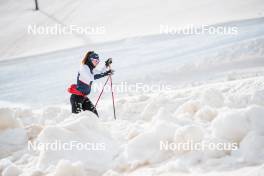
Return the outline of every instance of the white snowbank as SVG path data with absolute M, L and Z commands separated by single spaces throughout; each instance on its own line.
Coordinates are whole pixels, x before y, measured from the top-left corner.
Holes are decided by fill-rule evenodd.
M 0 173 L 15 173 L 18 169 L 22 176 L 27 176 L 31 173 L 35 176 L 48 175 L 54 176 L 67 175 L 101 175 L 106 171 L 105 175 L 162 175 L 169 171 L 174 175 L 176 171 L 191 172 L 187 175 L 195 175 L 197 170 L 201 171 L 235 169 L 263 162 L 263 89 L 264 85 L 263 48 L 264 39 L 255 40 L 251 38 L 262 38 L 263 19 L 258 19 L 251 21 L 236 22 L 244 31 L 239 37 L 192 36 L 166 39 L 157 37 L 112 43 L 101 46 L 105 56 L 114 55 L 117 59 L 117 68 L 120 72 L 114 79 L 115 83 L 127 79 L 149 83 L 161 80 L 183 89 L 174 89 L 142 94 L 135 92 L 125 93 L 121 95 L 117 93 L 117 120 L 112 120 L 112 108 L 111 99 L 106 96 L 98 109 L 102 119 L 97 119 L 89 112 L 71 116 L 70 105 L 42 107 L 42 103 L 58 100 L 62 102 L 68 102 L 68 95 L 65 89 L 69 82 L 68 75 L 74 68 L 75 59 L 65 60 L 66 56 L 74 58 L 81 53 L 69 54 L 71 51 L 59 54 L 53 54 L 17 61 L 15 73 L 14 66 L 12 62 L 1 65 L 0 73 L 6 76 L 3 80 L 13 78 L 17 88 L 10 93 L 10 88 L 14 87 L 13 83 L 1 85 L 1 98 L 15 100 L 32 101 L 34 105 L 41 102 L 39 109 L 26 109 L 9 107 L 0 109 L 0 125 L 2 130 L 0 134 L 0 157 L 6 156 L 11 162 L 0 160 Z M 206 149 L 202 151 L 183 150 L 178 152 L 160 149 L 160 141 L 177 144 L 192 141 L 216 144 L 233 142 L 239 146 L 239 150 L 212 150 Z M 24 149 L 28 139 L 33 142 L 54 144 L 75 142 L 84 143 L 98 143 L 103 145 L 93 146 L 93 150 L 56 150 L 50 146 L 47 150 L 28 151 Z M 135 62 L 134 55 L 144 58 L 141 62 Z M 43 67 L 36 67 L 34 59 L 37 59 Z M 53 69 L 59 73 L 48 73 L 47 68 Z M 31 77 L 20 77 L 21 73 L 30 75 Z M 203 40 L 208 37 L 208 42 L 199 44 Z M 15 166 L 7 169 L 11 163 Z M 69 69 L 62 64 L 62 59 Z M 37 92 L 39 96 L 31 97 Z M 60 81 L 56 78 L 63 75 Z M 23 90 L 28 90 L 24 96 Z M 28 92 L 29 88 L 35 93 Z M 28 81 L 33 84 L 24 84 Z
M 62 107 L 48 107 L 38 110 L 18 110 L 10 107 L 1 112 L 16 112 L 12 117 L 28 125 L 25 129 L 21 128 L 8 128 L 0 134 L 5 141 L 0 143 L 3 147 L 3 156 L 7 153 L 12 156 L 12 152 L 16 151 L 25 147 L 25 142 L 29 139 L 38 143 L 53 143 L 57 142 L 68 143 L 75 141 L 82 143 L 104 143 L 105 150 L 55 150 L 51 148 L 34 152 L 36 167 L 26 170 L 23 169 L 25 163 L 34 161 L 28 156 L 32 156 L 32 151 L 25 155 L 23 161 L 13 163 L 23 175 L 31 170 L 32 174 L 40 175 L 47 172 L 50 176 L 93 174 L 117 175 L 129 172 L 135 172 L 153 167 L 152 172 L 168 170 L 172 172 L 178 171 L 191 172 L 192 168 L 198 165 L 214 167 L 227 167 L 227 162 L 236 166 L 238 160 L 246 164 L 258 164 L 264 161 L 263 149 L 263 142 L 264 126 L 262 116 L 264 108 L 261 104 L 254 101 L 248 101 L 245 108 L 234 108 L 239 99 L 243 100 L 245 96 L 249 98 L 256 94 L 255 85 L 261 85 L 263 78 L 255 78 L 239 82 L 243 85 L 247 85 L 236 89 L 237 92 L 241 90 L 241 96 L 237 96 L 237 101 L 227 101 L 233 90 L 237 82 L 224 83 L 221 87 L 217 83 L 205 88 L 203 86 L 187 90 L 172 91 L 160 94 L 150 94 L 143 98 L 139 95 L 133 95 L 124 100 L 116 100 L 122 104 L 123 108 L 118 117 L 118 121 L 102 121 L 89 112 L 85 112 L 78 115 L 72 115 Z M 191 141 L 197 143 L 209 143 L 214 144 L 235 142 L 239 146 L 238 150 L 225 149 L 221 150 L 207 148 L 201 151 L 183 150 L 161 150 L 161 142 L 173 144 L 187 143 Z M 134 107 L 139 109 L 126 111 L 126 107 Z M 102 106 L 106 112 L 109 105 Z M 2 164 L 3 172 L 8 167 Z M 40 172 L 34 172 L 34 168 L 40 170 Z M 100 149 L 101 145 L 96 148 Z
M 200 101 L 197 101 L 192 100 L 188 101 L 183 104 L 176 110 L 175 115 L 176 116 L 178 116 L 178 118 L 182 117 L 182 116 L 191 118 L 200 110 L 201 106 L 201 105 Z
M 176 129 L 177 129 L 177 125 L 173 124 L 170 124 L 164 121 L 160 121 L 155 123 L 149 130 L 137 136 L 131 140 L 129 142 L 125 147 L 124 154 L 125 152 L 125 157 L 123 162 L 130 164 L 135 164 L 135 165 L 139 164 L 154 163 L 160 162 L 165 159 L 169 156 L 167 152 L 165 151 L 161 151 L 160 148 L 160 141 L 165 140 L 173 141 L 173 135 Z M 130 167 L 134 167 L 136 166 L 132 166 Z
M 219 90 L 215 89 L 211 89 L 213 88 L 205 90 L 203 94 L 201 99 L 204 104 L 209 106 L 218 108 L 223 106 L 224 104 L 224 97 L 222 93 Z
M 1 120 L 0 127 L 0 131 L 3 131 L 10 128 L 21 128 L 23 126 L 21 122 L 18 118 L 15 117 L 15 111 L 11 110 L 13 109 L 7 108 L 0 108 L 0 122 Z
M 11 153 L 23 148 L 26 144 L 28 137 L 27 139 L 27 134 L 25 129 L 23 129 L 23 125 L 20 119 L 16 118 L 15 113 L 15 111 L 11 108 L 0 108 L 0 158 L 10 155 Z M 6 171 L 8 173 L 7 174 L 12 171 Z
M 203 140 L 204 134 L 203 128 L 199 126 L 192 125 L 188 125 L 180 128 L 175 132 L 174 141 L 178 143 L 186 143 L 191 141 L 195 143 L 195 142 L 199 142 Z
M 248 122 L 247 116 L 243 110 L 242 111 L 236 110 L 238 111 L 234 111 L 223 113 L 219 113 L 219 115 L 212 123 L 212 129 L 213 133 L 216 138 L 225 139 L 229 140 L 233 142 L 240 142 L 250 130 L 250 125 Z
M 44 169 L 50 166 L 55 165 L 62 159 L 71 161 L 72 162 L 76 162 L 81 161 L 85 166 L 85 168 L 96 172 L 101 172 L 111 168 L 112 162 L 114 158 L 117 153 L 119 147 L 115 141 L 111 136 L 103 127 L 100 121 L 93 115 L 89 113 L 85 113 L 80 116 L 77 116 L 77 120 L 66 122 L 63 124 L 44 128 L 38 138 L 38 142 L 44 144 L 58 142 L 62 144 L 65 144 L 66 148 L 59 149 L 55 147 L 55 149 L 50 147 L 45 150 L 41 150 L 38 165 L 39 167 Z M 69 150 L 69 146 L 72 146 L 71 150 Z M 61 167 L 63 167 L 63 163 Z
M 234 152 L 233 154 L 236 156 L 237 156 L 243 160 L 243 161 L 248 163 L 255 164 L 263 163 L 264 159 L 264 135 L 262 134 L 260 134 L 254 131 L 253 131 L 249 133 L 245 136 L 245 137 L 240 143 L 239 150 Z
M 252 131 L 255 131 L 261 134 L 264 134 L 264 116 L 263 118 L 264 111 L 264 107 L 262 106 L 258 106 L 254 105 L 249 107 L 246 109 L 246 115 L 248 116 L 250 127 Z
M 27 134 L 25 129 L 21 128 L 16 128 L 14 129 L 8 129 L 3 132 L 0 133 L 0 158 L 7 156 L 20 149 L 21 149 L 26 146 L 28 139 Z
M 21 170 L 15 165 L 14 164 L 10 164 L 8 167 L 3 170 L 2 175 L 3 176 L 19 176 L 21 174 Z
M 205 106 L 199 110 L 195 115 L 195 118 L 206 121 L 211 121 L 216 117 L 218 113 L 217 110 L 208 106 Z
M 62 160 L 57 164 L 56 169 L 54 174 L 49 174 L 49 176 L 86 176 L 84 169 L 84 165 L 80 162 L 72 163 L 70 161 L 64 160 Z
M 234 110 L 227 109 L 227 110 L 223 109 L 219 114 L 219 118 L 218 116 L 212 123 L 212 128 L 213 132 L 216 137 L 222 139 L 226 139 L 235 142 L 239 142 L 246 136 L 249 131 L 253 131 L 254 130 L 263 133 L 264 125 L 262 115 L 264 112 L 264 108 L 260 106 L 251 106 L 246 109 Z
M 262 106 L 264 106 L 264 100 L 263 102 L 264 98 L 264 91 L 262 90 L 258 91 L 255 91 L 251 98 L 251 102 L 254 104 Z

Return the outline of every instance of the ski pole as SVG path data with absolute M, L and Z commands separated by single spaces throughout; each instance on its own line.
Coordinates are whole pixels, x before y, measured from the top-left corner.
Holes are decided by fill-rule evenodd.
M 99 99 L 100 99 L 106 85 L 109 79 L 109 75 L 105 83 L 99 96 L 96 102 L 95 107 L 96 107 L 99 101 Z
M 112 79 L 111 75 L 109 75 L 110 79 L 111 90 L 112 94 L 112 101 L 114 114 L 114 118 L 116 121 L 116 113 L 115 108 L 114 95 L 112 85 Z
M 116 121 L 116 114 L 115 107 L 114 96 L 112 84 L 112 78 L 110 74 L 109 76 L 110 80 L 110 84 L 112 96 L 112 101 L 114 114 L 114 118 Z M 111 65 L 109 65 L 110 70 L 111 69 Z

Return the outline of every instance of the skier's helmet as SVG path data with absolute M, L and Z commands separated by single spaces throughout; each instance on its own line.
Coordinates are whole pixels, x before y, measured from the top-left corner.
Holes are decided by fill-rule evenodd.
M 99 64 L 100 59 L 99 61 L 99 55 L 97 53 L 93 52 L 89 55 L 89 59 L 92 63 L 93 60 L 96 60 Z
M 94 59 L 98 64 L 99 62 L 99 55 L 93 51 L 88 51 L 85 56 L 83 60 L 82 59 L 82 64 L 85 64 L 92 68 L 94 68 L 94 66 L 92 62 L 93 62 Z

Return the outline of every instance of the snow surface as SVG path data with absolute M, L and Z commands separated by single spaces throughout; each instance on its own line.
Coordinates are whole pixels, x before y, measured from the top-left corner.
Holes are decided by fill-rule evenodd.
M 264 18 L 241 19 L 253 17 L 263 8 L 261 1 L 245 1 L 238 6 L 237 1 L 228 1 L 229 6 L 219 6 L 212 1 L 206 0 L 203 7 L 208 9 L 208 4 L 212 5 L 209 11 L 193 13 L 207 16 L 214 11 L 219 12 L 219 18 L 210 20 L 206 18 L 208 23 L 223 22 L 231 19 L 236 21 L 215 24 L 218 25 L 237 26 L 239 30 L 238 35 L 157 35 L 129 38 L 112 42 L 97 44 L 90 44 L 85 46 L 43 54 L 0 61 L 0 101 L 0 176 L 95 176 L 99 175 L 108 176 L 176 176 L 222 176 L 226 175 L 235 176 L 260 176 L 264 175 L 264 57 Z M 98 104 L 99 119 L 89 112 L 84 112 L 74 116 L 70 111 L 69 95 L 66 91 L 67 87 L 76 80 L 76 72 L 81 59 L 88 49 L 97 50 L 102 58 L 113 57 L 113 67 L 117 71 L 113 78 L 115 87 L 126 81 L 128 85 L 139 83 L 149 86 L 157 84 L 169 86 L 166 90 L 141 92 L 121 92 L 115 89 L 117 120 L 113 120 L 112 107 L 109 87 Z M 239 147 L 235 150 L 211 150 L 207 148 L 203 150 L 160 150 L 160 141 L 167 141 L 171 143 L 184 143 L 190 141 L 218 144 L 219 143 L 233 143 Z M 28 142 L 45 143 L 52 143 L 57 141 L 68 143 L 75 141 L 82 143 L 98 143 L 101 150 L 62 150 L 54 151 L 50 148 L 46 150 L 28 150 Z M 60 18 L 74 20 L 82 15 L 65 6 L 64 13 L 58 14 Z M 15 56 L 35 44 L 33 38 L 25 38 L 25 44 L 20 51 L 14 52 L 14 48 L 10 47 L 12 41 L 6 45 Z M 90 97 L 93 103 L 100 92 L 94 87 L 104 83 L 105 79 L 95 81 L 93 91 Z M 48 8 L 43 3 L 42 7 L 54 13 L 58 11 L 56 4 L 61 2 L 54 1 L 55 5 Z M 2 2 L 1 9 L 11 10 L 15 7 L 6 8 L 11 2 Z M 138 3 L 139 17 L 145 8 L 144 3 Z M 22 20 L 29 19 L 23 10 L 15 12 L 21 15 Z M 105 5 L 102 12 L 107 9 L 108 5 L 116 6 L 121 2 L 117 1 L 112 4 Z M 197 4 L 191 3 L 190 11 L 196 9 Z M 116 26 L 126 22 L 129 15 L 121 21 Z M 143 22 L 148 17 L 144 16 L 137 23 Z M 93 5 L 104 5 L 100 0 Z M 44 39 L 41 44 L 54 40 Z M 58 44 L 53 42 L 47 49 Z M 72 14 L 72 18 L 66 18 L 67 14 Z M 172 13 L 172 6 L 167 13 Z M 138 16 L 131 16 L 131 21 Z M 13 29 L 12 25 L 8 28 L 3 30 Z M 40 51 L 37 44 L 35 50 Z M 81 5 L 76 0 L 76 6 Z M 85 20 L 80 18 L 80 24 Z M 84 44 L 76 40 L 77 44 Z M 115 17 L 116 13 L 108 18 Z M 11 16 L 6 22 L 13 19 Z M 11 56 L 7 53 L 4 57 Z M 228 2 L 222 1 L 222 5 Z M 221 11 L 225 7 L 226 12 Z M 161 10 L 161 14 L 167 15 Z M 126 7 L 131 6 L 128 2 Z M 201 15 L 196 18 L 202 19 Z M 30 54 L 34 52 L 27 50 Z M 63 42 L 57 38 L 58 42 Z
M 84 44 L 89 44 L 127 38 L 127 37 L 151 35 L 160 33 L 160 25 L 168 25 L 172 27 L 182 27 L 191 25 L 212 24 L 229 21 L 262 17 L 264 14 L 264 8 L 262 0 L 224 0 L 219 1 L 215 0 L 191 1 L 193 0 L 143 0 L 133 1 L 113 0 L 109 1 L 87 0 L 47 0 L 43 1 L 39 0 L 40 11 L 33 11 L 34 7 L 34 1 L 22 0 L 10 0 L 0 2 L 0 26 L 1 30 L 0 37 L 0 60 L 32 55 L 74 47 L 80 46 Z M 83 27 L 97 27 L 103 26 L 105 30 L 105 35 L 92 34 L 86 35 L 73 32 L 73 35 L 30 35 L 27 31 L 29 25 L 46 26 L 51 26 L 55 24 L 59 24 L 63 26 L 77 25 Z

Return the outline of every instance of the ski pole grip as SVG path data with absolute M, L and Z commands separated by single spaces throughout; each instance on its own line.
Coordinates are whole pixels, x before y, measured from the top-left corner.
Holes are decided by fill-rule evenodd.
M 108 58 L 105 62 L 106 67 L 109 67 L 112 63 L 112 58 Z

